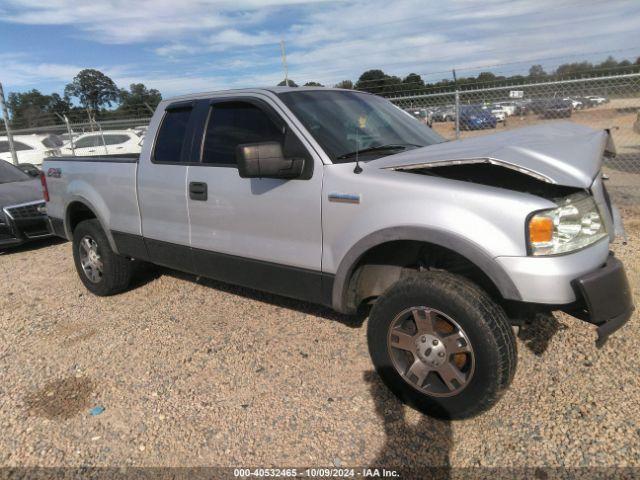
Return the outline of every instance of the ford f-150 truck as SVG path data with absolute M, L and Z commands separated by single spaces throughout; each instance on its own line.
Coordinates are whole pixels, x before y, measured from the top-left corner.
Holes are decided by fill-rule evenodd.
M 139 158 L 132 156 L 46 158 L 44 191 L 52 232 L 73 241 L 73 257 L 85 288 L 98 295 L 113 295 L 129 287 L 135 261 L 144 261 L 272 293 L 326 305 L 345 314 L 368 313 L 368 345 L 374 365 L 387 386 L 404 401 L 430 415 L 449 418 L 469 417 L 489 408 L 509 385 L 516 367 L 516 345 L 513 326 L 539 311 L 563 310 L 597 326 L 599 344 L 628 320 L 634 308 L 624 268 L 608 249 L 622 223 L 600 177 L 603 158 L 616 154 L 609 133 L 569 123 L 555 123 L 449 142 L 386 100 L 367 93 L 334 89 L 285 87 L 195 94 L 161 102 L 154 114 Z

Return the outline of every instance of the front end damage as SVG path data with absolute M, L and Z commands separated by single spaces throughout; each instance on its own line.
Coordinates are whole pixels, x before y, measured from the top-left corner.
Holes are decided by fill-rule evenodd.
M 415 151 L 389 158 L 382 168 L 488 186 L 541 197 L 556 204 L 558 209 L 532 213 L 523 226 L 528 244 L 526 257 L 496 257 L 496 261 L 509 272 L 522 295 L 523 301 L 507 301 L 506 307 L 522 319 L 522 312 L 561 310 L 598 327 L 596 346 L 601 347 L 610 335 L 626 323 L 634 310 L 632 294 L 623 265 L 608 249 L 608 244 L 624 232 L 619 212 L 611 202 L 602 179 L 601 170 L 603 158 L 615 156 L 615 148 L 608 131 L 594 131 L 584 127 L 562 125 L 553 134 L 546 128 L 521 129 L 534 131 L 501 134 L 505 140 L 496 144 L 489 141 L 494 135 L 482 139 L 442 144 L 424 149 L 427 156 L 420 155 Z M 542 213 L 552 229 L 560 229 L 559 238 L 572 232 L 562 221 L 562 214 L 572 207 L 578 214 L 576 222 L 567 226 L 585 230 L 594 237 L 563 249 L 550 242 L 547 249 L 531 249 L 533 233 L 529 231 L 531 216 Z M 570 199 L 590 203 L 592 210 L 585 216 L 573 206 Z M 581 151 L 582 160 L 574 155 L 567 159 L 565 153 L 573 151 Z M 474 149 L 475 142 L 484 155 L 469 155 Z M 563 289 L 565 303 L 554 302 Z

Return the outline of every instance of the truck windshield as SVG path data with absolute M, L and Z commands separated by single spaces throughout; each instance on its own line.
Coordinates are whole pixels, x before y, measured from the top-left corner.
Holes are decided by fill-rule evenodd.
M 360 152 L 360 160 L 369 160 L 411 149 L 443 142 L 444 139 L 425 125 L 383 98 L 374 95 L 358 92 L 331 90 L 301 90 L 280 93 L 279 97 L 296 116 L 329 156 L 334 163 L 354 162 L 356 158 L 355 151 Z
M 30 177 L 17 168 L 7 162 L 3 160 L 0 160 L 0 184 L 16 182 L 28 180 L 30 179 Z

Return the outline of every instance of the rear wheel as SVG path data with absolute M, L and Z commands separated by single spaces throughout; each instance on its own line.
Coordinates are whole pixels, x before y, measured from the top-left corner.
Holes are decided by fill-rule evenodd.
M 106 296 L 115 294 L 124 290 L 129 286 L 133 271 L 133 261 L 116 254 L 111 248 L 107 238 L 97 219 L 91 219 L 80 222 L 73 233 L 73 252 L 75 265 L 81 280 L 87 289 L 98 296 Z
M 402 280 L 391 287 L 374 305 L 369 319 L 368 330 L 369 350 L 376 369 L 384 382 L 401 400 L 429 415 L 442 418 L 462 418 L 475 415 L 489 408 L 498 400 L 513 378 L 516 366 L 516 346 L 513 332 L 504 312 L 483 290 L 464 278 L 441 272 L 420 273 Z

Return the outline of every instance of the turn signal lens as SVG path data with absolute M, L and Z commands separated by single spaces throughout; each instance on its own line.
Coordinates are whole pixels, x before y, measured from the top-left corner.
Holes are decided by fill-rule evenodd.
M 553 238 L 553 219 L 547 216 L 537 215 L 531 218 L 529 225 L 529 237 L 531 244 L 543 244 L 551 242 Z

